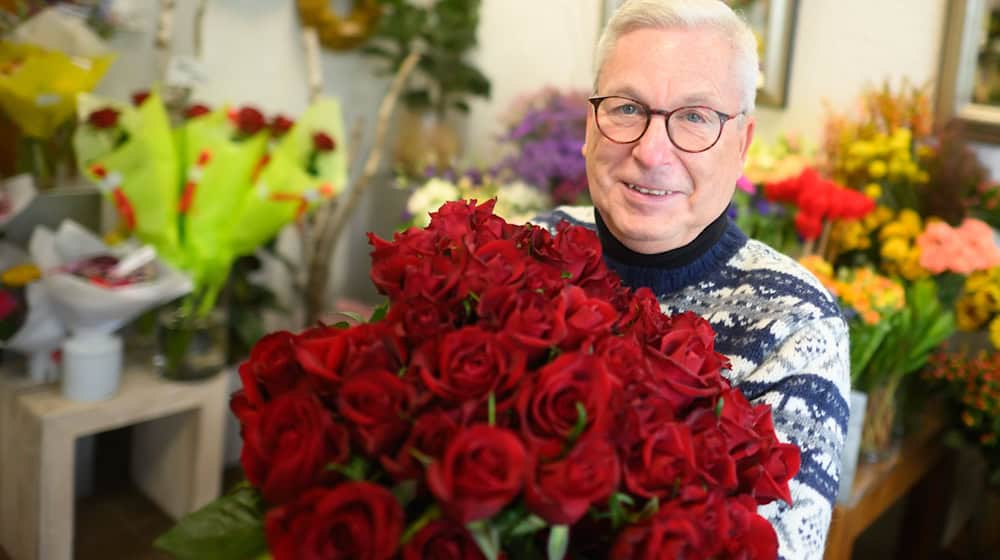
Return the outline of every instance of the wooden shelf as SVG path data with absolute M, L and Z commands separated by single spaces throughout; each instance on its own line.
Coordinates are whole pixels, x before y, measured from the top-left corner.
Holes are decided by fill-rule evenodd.
M 921 427 L 903 440 L 900 446 L 885 461 L 869 464 L 859 464 L 854 481 L 850 499 L 834 508 L 824 560 L 850 560 L 856 538 L 887 510 L 901 499 L 913 493 L 907 507 L 906 518 L 910 524 L 931 524 L 923 519 L 929 515 L 943 515 L 943 511 L 919 511 L 927 505 L 921 501 L 940 500 L 942 492 L 930 493 L 921 491 L 919 496 L 914 492 L 930 473 L 938 471 L 942 466 L 947 450 L 941 440 L 944 425 L 937 410 L 933 408 L 923 419 Z M 916 533 L 904 526 L 903 533 L 913 542 L 919 537 L 932 540 L 932 535 Z M 898 557 L 913 558 L 905 555 Z M 927 554 L 934 553 L 928 549 Z

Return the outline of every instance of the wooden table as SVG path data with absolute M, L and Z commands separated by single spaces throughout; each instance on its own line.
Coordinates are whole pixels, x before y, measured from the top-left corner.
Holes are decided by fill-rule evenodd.
M 75 443 L 77 438 L 127 426 L 133 426 L 131 473 L 135 485 L 174 519 L 204 505 L 219 496 L 221 484 L 224 421 L 227 402 L 227 379 L 223 374 L 201 382 L 177 383 L 164 380 L 148 366 L 132 364 L 126 368 L 118 395 L 103 401 L 81 402 L 64 399 L 57 384 L 37 385 L 7 378 L 0 380 L 0 542 L 14 560 L 71 560 L 73 533 Z
M 946 495 L 953 476 L 945 459 L 948 450 L 941 441 L 944 425 L 940 415 L 934 409 L 925 416 L 921 427 L 903 440 L 899 448 L 883 461 L 872 464 L 859 464 L 856 474 L 850 499 L 834 508 L 824 560 L 850 560 L 856 538 L 898 500 L 907 498 L 897 557 L 911 559 L 935 557 L 948 504 Z

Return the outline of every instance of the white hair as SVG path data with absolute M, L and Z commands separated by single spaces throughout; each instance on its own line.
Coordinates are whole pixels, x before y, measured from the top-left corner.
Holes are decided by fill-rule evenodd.
M 604 29 L 597 46 L 595 57 L 595 76 L 594 87 L 595 93 L 603 66 L 620 37 L 632 31 L 649 28 L 660 29 L 680 29 L 703 28 L 715 29 L 730 41 L 743 88 L 741 95 L 743 110 L 749 112 L 754 111 L 759 64 L 756 38 L 746 22 L 721 0 L 626 0 L 624 4 L 616 11 Z

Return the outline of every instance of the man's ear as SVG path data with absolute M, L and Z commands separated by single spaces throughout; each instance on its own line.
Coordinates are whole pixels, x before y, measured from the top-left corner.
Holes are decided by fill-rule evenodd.
M 745 131 L 741 135 L 740 157 L 743 164 L 746 163 L 749 148 L 752 142 L 755 130 L 756 119 L 752 116 L 748 115 L 744 117 L 747 121 L 745 127 Z

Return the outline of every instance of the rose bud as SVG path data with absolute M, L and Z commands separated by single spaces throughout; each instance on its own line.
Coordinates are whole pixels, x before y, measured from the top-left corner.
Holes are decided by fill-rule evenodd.
M 117 124 L 119 116 L 119 112 L 113 108 L 107 107 L 95 111 L 90 114 L 87 119 L 88 124 L 96 128 L 103 129 L 114 128 Z
M 316 150 L 322 152 L 328 152 L 333 151 L 336 147 L 336 142 L 332 137 L 322 132 L 318 132 L 313 135 L 313 145 Z

